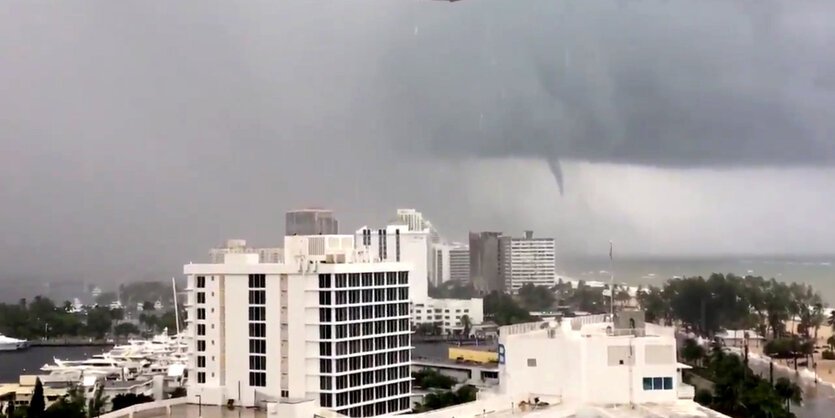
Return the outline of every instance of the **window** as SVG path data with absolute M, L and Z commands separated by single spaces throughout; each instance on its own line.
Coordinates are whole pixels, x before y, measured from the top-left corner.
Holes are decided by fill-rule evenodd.
M 265 288 L 265 275 L 263 274 L 250 274 L 248 278 L 249 280 L 249 287 L 252 288 Z
M 266 323 L 249 323 L 249 336 L 252 337 L 262 337 L 260 338 L 266 337 Z
M 527 366 L 530 367 L 535 367 L 537 366 L 537 362 L 535 358 L 531 358 L 527 359 Z
M 204 368 L 206 363 L 206 359 L 205 356 L 198 356 L 197 361 L 197 367 Z
M 249 352 L 252 354 L 266 354 L 266 340 L 254 339 L 249 339 Z
M 642 381 L 644 390 L 673 390 L 673 381 L 672 377 L 644 377 Z
M 205 288 L 205 276 L 197 276 L 196 278 L 197 284 L 197 288 Z
M 205 292 L 198 292 L 197 295 L 197 303 L 204 304 L 205 302 Z
M 249 380 L 250 386 L 257 387 L 266 387 L 266 372 L 249 372 Z
M 266 317 L 265 312 L 265 307 L 261 306 L 255 306 L 253 307 L 249 307 L 249 321 L 264 321 Z
M 249 356 L 249 365 L 251 370 L 266 370 L 266 356 Z
M 202 336 L 204 336 L 206 331 L 205 324 L 198 324 L 197 327 L 197 335 Z
M 280 392 L 281 394 L 280 396 L 283 398 L 288 398 L 289 396 L 289 391 L 287 390 L 283 390 Z
M 249 290 L 249 303 L 256 305 L 264 305 L 266 301 L 265 292 L 264 290 Z
M 200 320 L 205 320 L 205 309 L 203 308 L 198 308 L 197 311 L 197 319 Z
M 204 340 L 198 340 L 197 343 L 197 350 L 198 352 L 202 352 L 205 351 L 206 343 Z
M 206 379 L 205 374 L 205 372 L 198 372 L 197 377 L 198 383 L 200 384 L 204 384 Z

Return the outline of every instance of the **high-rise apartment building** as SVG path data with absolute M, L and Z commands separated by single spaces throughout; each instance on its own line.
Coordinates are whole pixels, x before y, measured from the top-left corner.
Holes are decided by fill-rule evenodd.
M 184 265 L 189 291 L 187 306 L 188 330 L 191 336 L 188 389 L 189 402 L 222 405 L 232 399 L 236 405 L 252 406 L 265 399 L 292 398 L 314 399 L 320 407 L 331 409 L 348 416 L 360 417 L 409 412 L 411 405 L 410 287 L 411 266 L 403 262 L 374 261 L 356 251 L 353 236 L 347 235 L 285 236 L 285 260 L 281 263 L 261 263 L 259 254 L 231 252 L 223 254 L 223 263 Z
M 333 210 L 313 208 L 293 210 L 287 212 L 285 216 L 285 236 L 302 235 L 329 235 L 338 234 L 338 221 L 333 217 Z
M 504 291 L 504 281 L 501 274 L 501 259 L 499 239 L 501 236 L 501 232 L 482 232 L 478 233 L 470 232 L 469 237 L 469 246 L 470 276 L 475 289 L 485 294 L 494 291 Z
M 531 284 L 537 286 L 553 286 L 555 282 L 555 242 L 553 238 L 533 238 L 533 231 L 525 231 L 525 236 L 521 238 L 503 237 L 499 238 L 501 251 L 501 271 L 506 291 L 515 294 L 524 284 Z
M 449 268 L 450 280 L 460 283 L 470 283 L 470 253 L 468 245 L 458 244 L 453 244 L 453 246 L 449 251 Z
M 357 249 L 370 257 L 372 261 L 389 262 L 401 262 L 410 265 L 412 273 L 409 282 L 411 301 L 416 302 L 422 301 L 428 298 L 428 261 L 429 257 L 428 230 L 411 230 L 404 224 L 394 224 L 378 229 L 372 229 L 365 226 L 356 231 L 355 238 Z

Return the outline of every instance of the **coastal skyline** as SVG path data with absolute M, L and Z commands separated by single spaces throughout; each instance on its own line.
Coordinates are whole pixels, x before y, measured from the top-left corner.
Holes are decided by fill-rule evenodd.
M 396 207 L 418 207 L 449 239 L 463 241 L 468 231 L 498 230 L 515 235 L 529 228 L 557 240 L 557 254 L 604 254 L 611 239 L 621 255 L 818 254 L 835 252 L 835 227 L 830 214 L 835 192 L 832 107 L 835 63 L 826 48 L 835 37 L 830 4 L 675 2 L 509 2 L 484 0 L 457 3 L 372 1 L 362 7 L 350 4 L 232 4 L 187 2 L 163 7 L 147 3 L 42 5 L 19 2 L 0 15 L 0 48 L 10 64 L 0 68 L 0 89 L 8 99 L 0 103 L 0 152 L 3 156 L 0 219 L 0 283 L 23 277 L 116 280 L 174 275 L 182 261 L 206 256 L 206 248 L 236 236 L 260 245 L 280 244 L 285 210 L 311 205 L 333 208 L 346 230 L 385 222 Z M 548 162 L 558 161 L 565 190 L 561 195 Z

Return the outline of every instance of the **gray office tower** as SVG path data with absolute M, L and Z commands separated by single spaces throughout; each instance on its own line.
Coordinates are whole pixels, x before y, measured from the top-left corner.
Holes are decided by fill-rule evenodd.
M 473 285 L 475 289 L 484 294 L 494 291 L 504 291 L 504 280 L 501 273 L 501 259 L 500 242 L 501 232 L 479 232 L 481 233 L 470 232 L 469 237 L 470 265 L 470 274 Z
M 319 235 L 338 234 L 338 222 L 333 216 L 333 211 L 328 209 L 303 209 L 288 211 L 285 218 L 285 235 L 289 236 L 296 235 Z

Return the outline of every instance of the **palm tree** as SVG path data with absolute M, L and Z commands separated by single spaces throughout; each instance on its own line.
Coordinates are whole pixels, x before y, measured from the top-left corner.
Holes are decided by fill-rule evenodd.
M 472 324 L 470 319 L 468 315 L 464 314 L 460 319 L 461 324 L 463 328 L 463 335 L 466 339 L 470 336 L 470 332 Z
M 818 338 L 818 331 L 825 319 L 823 312 L 823 304 L 819 302 L 815 303 L 812 314 L 812 319 L 811 321 L 814 328 L 814 336 L 815 344 L 817 344 Z
M 790 404 L 800 405 L 802 401 L 802 391 L 798 385 L 785 377 L 780 377 L 775 384 L 775 390 L 780 398 L 784 400 L 787 410 L 790 410 Z
M 831 335 L 826 341 L 830 349 L 831 350 L 835 350 L 835 335 Z
M 835 309 L 833 309 L 830 313 L 830 314 L 827 320 L 827 324 L 831 327 L 834 332 L 835 330 Z

